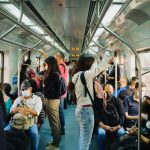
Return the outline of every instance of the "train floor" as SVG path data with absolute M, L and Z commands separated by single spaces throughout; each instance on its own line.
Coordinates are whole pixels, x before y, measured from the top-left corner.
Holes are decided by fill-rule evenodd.
M 79 126 L 77 120 L 76 122 L 75 111 L 75 106 L 71 106 L 73 105 L 69 106 L 68 107 L 68 108 L 64 110 L 66 123 L 65 129 L 66 127 L 66 131 L 65 135 L 62 136 L 62 138 L 60 146 L 60 150 L 78 150 L 79 136 Z M 40 133 L 40 143 L 39 150 L 44 150 L 47 143 L 52 140 L 51 131 L 49 126 L 48 119 L 46 119 L 45 122 L 41 128 Z M 96 137 L 91 140 L 90 150 L 98 150 L 98 146 L 97 139 Z

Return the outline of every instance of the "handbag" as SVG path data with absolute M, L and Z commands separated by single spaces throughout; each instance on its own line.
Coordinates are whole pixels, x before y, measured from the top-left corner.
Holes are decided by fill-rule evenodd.
M 35 121 L 33 116 L 31 115 L 27 115 L 27 116 L 20 113 L 17 113 L 13 115 L 10 121 L 10 126 L 11 124 L 12 128 L 20 130 L 27 130 L 32 126 L 34 125 Z M 22 100 L 18 106 L 18 107 L 29 108 L 26 103 Z

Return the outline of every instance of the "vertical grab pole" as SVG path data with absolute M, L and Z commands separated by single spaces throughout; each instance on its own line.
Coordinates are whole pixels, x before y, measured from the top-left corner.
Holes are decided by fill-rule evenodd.
M 17 82 L 18 86 L 18 97 L 20 94 L 20 68 L 22 59 L 25 55 L 25 54 L 29 52 L 31 50 L 28 50 L 24 52 L 21 56 L 18 62 L 18 84 Z
M 115 95 L 117 98 L 117 77 L 118 75 L 117 72 L 118 74 L 117 69 L 117 62 L 115 60 Z
M 140 89 L 139 93 L 139 97 L 140 97 L 139 101 L 138 114 L 139 112 L 138 125 L 138 150 L 140 150 L 141 133 L 141 109 L 142 97 L 141 82 L 141 64 L 140 59 L 136 51 L 131 45 L 130 43 L 129 43 L 121 37 L 116 33 L 112 31 L 107 27 L 102 24 L 100 25 L 108 32 L 121 41 L 130 48 L 135 55 L 136 58 L 138 63 L 138 71 L 139 85 L 139 91 Z
M 105 85 L 106 85 L 106 69 L 105 69 Z M 106 67 L 107 68 L 107 67 Z

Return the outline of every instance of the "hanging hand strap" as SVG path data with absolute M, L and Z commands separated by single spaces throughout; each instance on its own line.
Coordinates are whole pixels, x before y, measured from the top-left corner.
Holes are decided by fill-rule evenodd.
M 86 80 L 85 79 L 84 72 L 82 72 L 80 76 L 80 78 L 85 90 L 85 98 L 86 96 L 86 92 L 88 94 L 91 100 L 91 101 L 93 105 L 93 101 L 94 101 L 87 87 Z

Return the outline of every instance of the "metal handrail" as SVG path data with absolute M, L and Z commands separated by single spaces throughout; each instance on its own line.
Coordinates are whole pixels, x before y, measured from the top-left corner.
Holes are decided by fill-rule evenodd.
M 115 59 L 114 58 L 115 62 L 114 61 L 115 65 L 115 95 L 117 98 L 117 63 Z M 89 47 L 91 50 L 100 56 L 99 53 L 95 52 L 91 47 Z M 106 68 L 105 70 L 105 81 L 106 81 Z M 102 51 L 107 51 L 112 52 L 109 50 L 103 50 L 105 49 L 101 50 Z M 112 57 L 113 59 L 113 55 L 110 53 Z M 100 51 L 99 50 L 99 52 L 100 52 Z M 106 82 L 105 82 L 105 83 L 106 83 Z
M 107 27 L 105 26 L 101 23 L 101 25 L 105 30 L 118 39 L 131 49 L 133 53 L 134 53 L 138 63 L 138 68 L 139 66 L 138 71 L 139 85 L 139 91 L 140 89 L 139 94 L 139 98 L 140 96 L 139 102 L 138 113 L 139 111 L 138 126 L 138 150 L 140 150 L 140 144 L 141 146 L 140 142 L 141 136 L 140 138 L 141 134 L 141 109 L 142 97 L 141 82 L 141 64 L 140 59 L 137 52 L 136 51 L 132 45 L 126 41 L 126 40 L 121 37 L 116 33 L 112 31 Z
M 13 26 L 0 36 L 0 39 L 4 38 L 6 36 L 12 31 L 16 28 L 17 24 L 14 24 Z M 22 19 L 23 15 L 23 0 L 21 0 L 20 3 L 20 9 L 21 11 L 20 16 L 18 20 L 18 23 L 20 23 Z
M 150 73 L 150 69 L 149 71 L 147 71 L 141 74 L 142 77 L 144 75 Z
M 117 63 L 116 60 L 114 59 L 114 64 L 115 64 L 115 95 L 117 97 L 117 76 L 119 75 L 117 74 Z M 97 42 L 94 41 L 94 43 L 98 45 L 98 47 L 101 47 L 103 49 L 97 52 L 101 52 L 101 51 L 109 51 L 110 52 L 110 50 L 104 49 L 105 48 L 98 44 Z M 105 79 L 106 79 L 106 73 L 105 73 Z M 89 48 L 94 51 L 92 48 Z M 111 54 L 112 57 L 113 59 L 113 55 Z M 98 54 L 100 56 L 98 53 L 95 53 Z M 107 72 L 105 71 L 105 72 Z M 105 69 L 106 70 L 106 69 Z M 106 80 L 105 81 L 106 81 Z
M 13 22 L 17 25 L 24 29 L 25 30 L 32 34 L 39 39 L 45 43 L 52 46 L 52 47 L 56 47 L 54 46 L 49 42 L 44 39 L 42 38 L 44 37 L 42 37 L 30 30 L 26 27 L 24 25 L 20 24 L 20 22 L 14 20 L 9 16 L 5 14 L 0 10 L 0 14 L 2 15 Z M 11 31 L 10 30 L 10 32 L 11 32 Z M 13 42 L 12 41 L 12 43 L 13 43 Z

